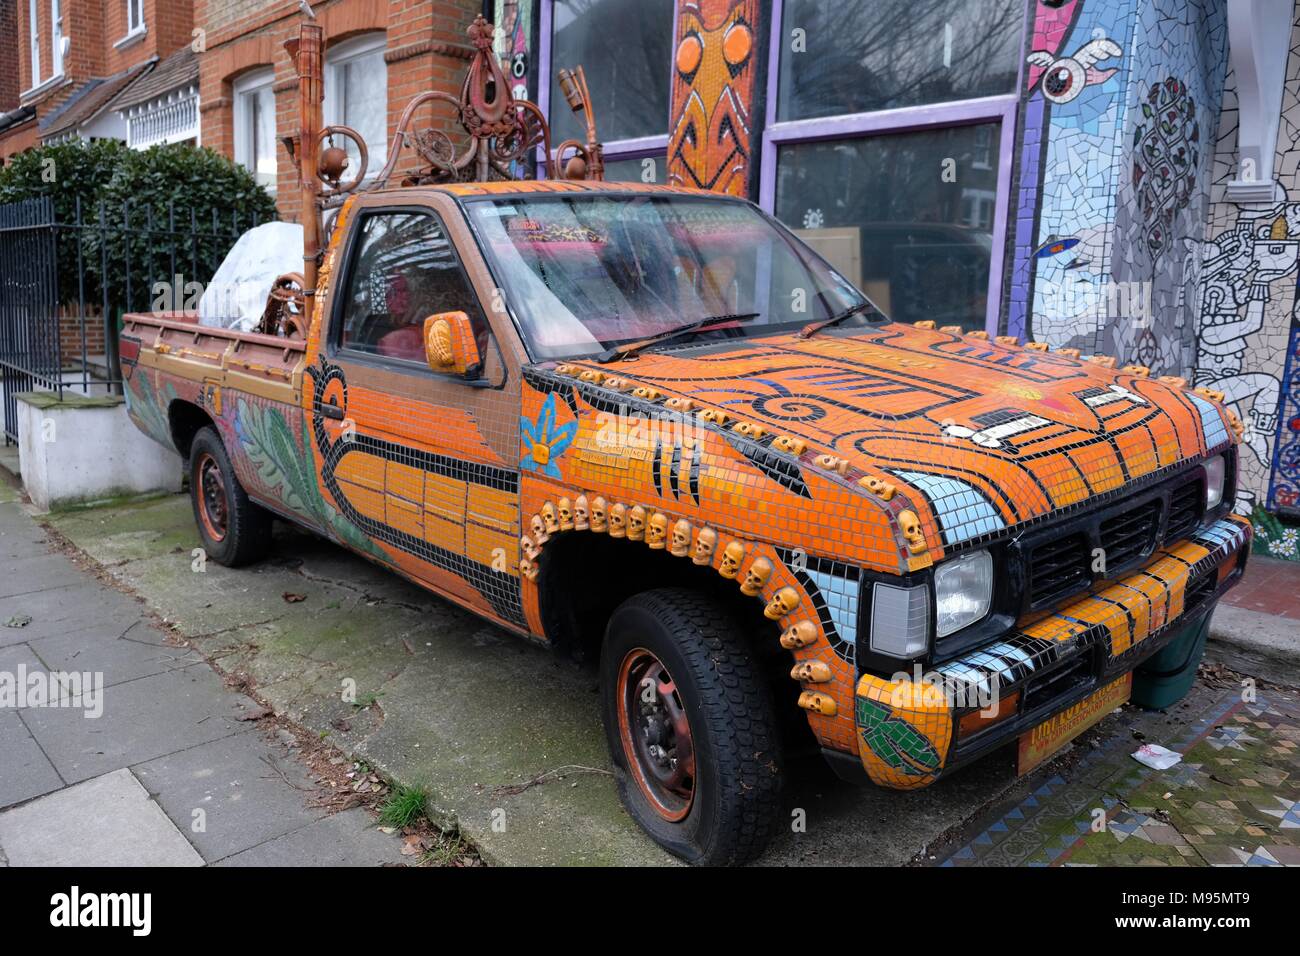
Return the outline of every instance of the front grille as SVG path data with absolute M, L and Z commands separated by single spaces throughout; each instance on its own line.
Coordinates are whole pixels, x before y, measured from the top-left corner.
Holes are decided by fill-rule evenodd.
M 1204 602 L 1214 592 L 1217 582 L 1217 568 L 1213 568 L 1201 574 L 1187 585 L 1184 600 L 1184 613 L 1188 612 L 1194 609 Z
M 1024 612 L 1052 607 L 1126 573 L 1149 558 L 1160 545 L 1170 545 L 1188 538 L 1204 519 L 1204 476 L 1198 467 L 1143 493 L 1135 501 L 1122 501 L 1046 528 L 1027 536 L 1019 545 L 1024 561 L 1026 587 Z
M 1061 698 L 1092 680 L 1092 659 L 1085 654 L 1074 662 L 1033 680 L 1026 685 L 1022 707 L 1024 713 L 1030 713 L 1042 704 Z
M 1154 499 L 1135 508 L 1106 519 L 1099 524 L 1099 544 L 1108 574 L 1116 573 L 1154 551 L 1160 516 L 1161 500 Z
M 1204 493 L 1201 481 L 1197 479 L 1174 490 L 1170 497 L 1170 508 L 1166 526 L 1165 541 L 1180 540 L 1188 535 L 1199 524 L 1204 498 Z
M 1040 606 L 1081 590 L 1091 582 L 1088 545 L 1085 535 L 1078 533 L 1047 542 L 1035 548 L 1031 555 L 1029 565 L 1029 587 L 1031 604 Z

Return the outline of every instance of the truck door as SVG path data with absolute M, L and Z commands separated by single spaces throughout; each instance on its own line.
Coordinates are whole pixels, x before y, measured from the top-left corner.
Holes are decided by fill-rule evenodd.
M 513 626 L 523 625 L 518 576 L 519 523 L 517 458 L 520 378 L 507 362 L 439 211 L 427 205 L 376 204 L 383 197 L 368 197 L 358 203 L 341 256 L 340 282 L 327 304 L 329 316 L 313 416 L 330 449 L 322 452 L 322 482 L 346 515 L 399 569 L 446 595 Z M 432 370 L 425 358 L 422 326 L 427 315 L 462 310 L 470 319 L 483 363 L 475 380 Z

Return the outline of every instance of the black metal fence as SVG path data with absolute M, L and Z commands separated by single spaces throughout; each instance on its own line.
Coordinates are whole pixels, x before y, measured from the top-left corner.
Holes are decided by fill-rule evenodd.
M 60 221 L 52 197 L 45 196 L 0 206 L 0 384 L 6 445 L 18 441 L 15 394 L 36 390 L 89 395 L 121 393 L 121 378 L 117 354 L 117 333 L 123 313 L 196 308 L 198 296 L 238 237 L 259 222 L 233 213 L 227 217 L 215 209 L 202 217 L 169 203 L 165 215 L 157 215 L 153 206 L 109 208 L 103 203 L 87 211 L 78 200 L 71 216 Z

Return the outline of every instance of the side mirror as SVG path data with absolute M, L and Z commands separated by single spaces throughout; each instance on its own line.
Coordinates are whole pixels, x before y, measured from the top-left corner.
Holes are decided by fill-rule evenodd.
M 456 374 L 466 378 L 477 378 L 483 363 L 469 316 L 463 310 L 430 315 L 425 319 L 423 329 L 426 359 L 433 371 Z

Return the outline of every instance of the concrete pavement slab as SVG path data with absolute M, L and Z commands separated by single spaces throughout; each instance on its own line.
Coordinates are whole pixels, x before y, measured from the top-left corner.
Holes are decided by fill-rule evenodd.
M 114 588 L 104 586 L 92 581 L 84 582 L 0 599 L 0 646 L 31 641 L 44 637 L 94 629 L 115 635 L 145 616 L 145 608 L 138 602 Z M 24 620 L 28 622 L 19 626 L 5 626 L 8 621 L 17 624 Z
M 80 708 L 30 708 L 23 717 L 34 737 L 66 781 L 76 782 L 247 730 L 250 726 L 237 718 L 260 709 L 248 696 L 228 692 L 206 663 L 104 688 L 102 717 L 88 718 Z
M 0 673 L 6 673 L 17 676 L 19 665 L 24 665 L 29 673 L 34 669 L 39 670 L 45 670 L 44 663 L 35 655 L 30 646 L 25 643 L 17 643 L 0 648 Z
M 11 866 L 202 866 L 203 860 L 129 770 L 121 769 L 0 813 L 0 842 Z
M 36 553 L 9 560 L 5 574 L 0 579 L 0 597 L 10 597 L 47 590 L 72 584 L 84 584 L 87 576 L 60 553 Z
M 130 639 L 135 636 L 158 634 L 147 621 L 142 620 L 122 635 L 110 635 L 99 629 L 43 638 L 30 642 L 30 647 L 49 670 L 92 672 L 102 672 L 105 687 L 140 678 L 181 669 L 202 661 L 202 657 L 195 651 L 179 647 Z
M 213 862 L 259 845 L 323 818 L 325 811 L 305 806 L 304 798 L 314 785 L 301 763 L 258 734 L 238 734 L 134 766 L 135 774 L 177 826 L 182 828 L 207 861 Z M 202 810 L 202 829 L 195 832 L 195 810 Z
M 61 788 L 64 783 L 15 710 L 0 710 L 0 807 L 10 806 Z
M 403 864 L 411 861 L 400 856 L 400 843 L 375 829 L 371 818 L 365 810 L 355 808 L 325 818 L 219 862 L 219 866 L 371 866 L 387 864 Z

